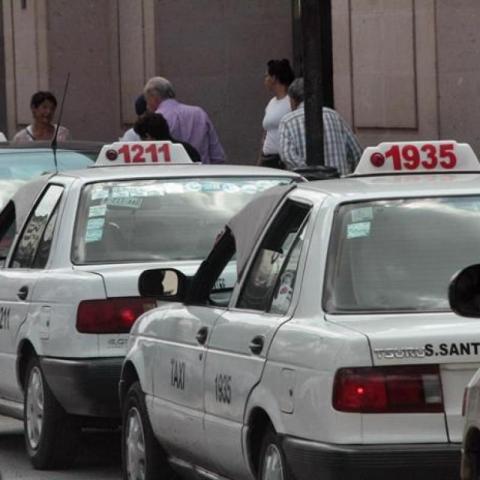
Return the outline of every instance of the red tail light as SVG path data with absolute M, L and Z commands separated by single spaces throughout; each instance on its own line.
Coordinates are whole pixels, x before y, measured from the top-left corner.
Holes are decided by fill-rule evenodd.
M 90 300 L 82 301 L 79 305 L 77 313 L 77 320 L 76 327 L 79 332 L 84 333 L 104 334 L 105 333 L 128 333 L 136 319 L 145 312 L 156 306 L 155 299 L 136 297 L 124 297 L 122 298 L 112 298 L 104 300 Z
M 440 375 L 438 366 L 433 365 L 414 366 L 347 368 L 338 370 L 335 377 L 333 392 L 333 407 L 337 410 L 346 412 L 369 413 L 404 413 L 443 412 L 443 402 Z

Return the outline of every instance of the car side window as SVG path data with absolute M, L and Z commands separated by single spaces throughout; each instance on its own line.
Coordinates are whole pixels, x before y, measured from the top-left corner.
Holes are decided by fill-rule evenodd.
M 56 203 L 55 209 L 49 219 L 38 247 L 36 255 L 33 264 L 33 268 L 44 269 L 48 260 L 54 231 L 59 208 L 59 202 Z
M 294 260 L 293 252 L 298 244 L 297 238 L 310 210 L 310 206 L 289 200 L 287 200 L 269 228 L 256 255 L 254 262 L 248 273 L 237 303 L 237 308 L 264 311 L 268 311 L 274 297 L 276 287 L 282 272 L 287 271 L 284 267 L 290 259 Z
M 49 222 L 53 217 L 63 191 L 63 187 L 56 185 L 51 185 L 44 193 L 41 199 L 30 216 L 15 250 L 11 265 L 11 268 L 43 268 L 46 262 L 45 255 L 45 247 L 48 246 L 48 251 L 50 246 L 55 220 Z M 39 253 L 38 264 L 35 264 L 37 253 Z M 42 251 L 40 251 L 40 246 L 43 242 Z M 46 254 L 48 260 L 48 252 Z
M 284 268 L 279 276 L 274 292 L 272 302 L 269 311 L 272 313 L 282 315 L 286 314 L 290 306 L 296 279 L 300 256 L 304 241 L 307 222 L 304 222 L 300 233 L 297 237 L 290 251 L 287 259 L 284 264 Z
M 227 308 L 236 280 L 235 241 L 232 232 L 226 227 L 225 231 L 218 236 L 214 247 L 208 256 L 202 263 L 198 269 L 192 281 L 193 285 L 190 289 L 191 294 L 186 303 L 216 306 Z
M 7 257 L 13 242 L 15 236 L 16 224 L 16 219 L 14 203 L 11 200 L 4 208 L 0 215 L 0 267 L 4 264 L 5 260 Z

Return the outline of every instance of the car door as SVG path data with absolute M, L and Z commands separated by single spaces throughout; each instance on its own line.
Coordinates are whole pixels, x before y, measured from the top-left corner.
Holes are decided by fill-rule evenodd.
M 242 451 L 242 434 L 245 406 L 250 393 L 261 377 L 270 344 L 276 331 L 290 316 L 290 305 L 306 230 L 309 220 L 310 205 L 288 199 L 282 206 L 265 234 L 243 281 L 236 304 L 217 319 L 209 339 L 205 365 L 205 433 L 211 459 L 219 473 L 230 478 L 248 478 L 245 459 L 238 453 Z
M 233 283 L 222 280 L 236 267 L 231 260 L 234 250 L 233 239 L 230 235 L 220 236 L 216 246 L 208 257 L 201 265 L 192 281 L 191 291 L 195 294 L 183 304 L 173 304 L 148 326 L 149 338 L 149 350 L 154 349 L 155 366 L 153 375 L 152 426 L 161 443 L 171 456 L 193 463 L 207 469 L 212 469 L 208 454 L 208 446 L 205 440 L 204 421 L 204 400 L 203 381 L 206 347 L 208 339 L 216 319 L 226 311 L 233 288 L 227 286 Z
M 59 202 L 63 192 L 63 187 L 58 185 L 49 185 L 45 190 L 36 204 L 27 220 L 10 256 L 8 265 L 0 270 L 0 370 L 1 374 L 0 385 L 0 398 L 15 401 L 21 401 L 22 395 L 17 382 L 16 370 L 17 334 L 32 307 L 33 294 L 34 286 L 48 259 L 53 231 L 57 215 Z M 13 223 L 15 223 L 15 214 L 13 213 Z

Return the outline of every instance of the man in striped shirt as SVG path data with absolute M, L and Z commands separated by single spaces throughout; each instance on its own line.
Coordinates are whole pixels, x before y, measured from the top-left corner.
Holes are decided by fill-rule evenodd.
M 304 93 L 303 78 L 297 78 L 290 86 L 288 91 L 293 111 L 282 118 L 279 128 L 280 140 L 280 156 L 286 167 L 291 170 L 306 167 L 305 111 L 304 106 Z M 341 175 L 349 174 L 354 170 L 361 156 L 362 149 L 352 130 L 339 114 L 334 110 L 324 107 L 323 112 L 324 138 L 324 156 L 326 165 L 336 168 Z

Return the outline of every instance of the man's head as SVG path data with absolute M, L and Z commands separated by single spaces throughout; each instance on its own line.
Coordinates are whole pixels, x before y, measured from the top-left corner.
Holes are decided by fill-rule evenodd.
M 175 93 L 172 85 L 168 79 L 161 77 L 154 77 L 148 80 L 144 88 L 144 94 L 146 101 L 148 110 L 151 112 L 155 112 L 158 107 L 163 100 L 171 98 L 175 98 Z
M 147 112 L 137 120 L 133 127 L 135 132 L 139 135 L 142 140 L 172 140 L 168 124 L 163 115 L 149 112 Z
M 296 78 L 290 85 L 288 89 L 288 94 L 290 101 L 292 111 L 293 110 L 297 109 L 304 100 L 304 82 L 303 78 Z

